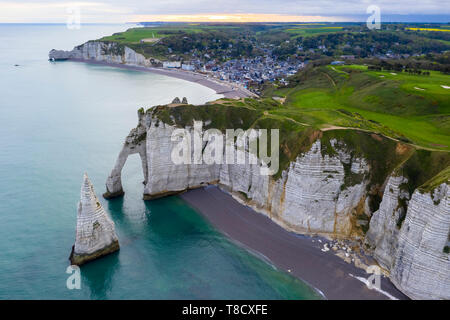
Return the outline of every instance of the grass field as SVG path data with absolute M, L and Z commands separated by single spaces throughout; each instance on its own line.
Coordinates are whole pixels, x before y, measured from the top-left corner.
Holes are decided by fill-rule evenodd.
M 444 28 L 425 28 L 407 27 L 406 30 L 417 31 L 424 31 L 441 32 L 450 32 L 450 29 Z
M 365 130 L 373 131 L 429 149 L 442 150 L 450 150 L 450 90 L 441 86 L 450 86 L 450 76 L 432 71 L 430 76 L 418 75 L 411 75 L 407 73 L 368 71 L 366 66 L 327 66 L 314 69 L 308 73 L 298 86 L 291 88 L 280 89 L 267 94 L 287 97 L 285 104 L 270 113 L 291 118 L 301 123 L 305 123 L 322 128 L 333 126 L 358 128 Z
M 208 31 L 218 31 L 243 30 L 243 27 L 238 25 L 218 25 L 196 24 L 181 24 L 183 25 L 178 25 L 158 27 L 147 27 L 131 28 L 124 32 L 117 33 L 110 36 L 106 36 L 100 39 L 102 41 L 112 41 L 120 43 L 127 43 L 138 44 L 142 39 L 155 38 L 162 38 L 181 31 L 187 33 L 196 33 Z M 281 30 L 289 34 L 293 38 L 301 36 L 305 37 L 328 33 L 334 33 L 342 30 L 343 26 L 332 26 L 325 24 L 293 24 L 286 28 L 281 28 Z
M 325 26 L 327 27 L 302 27 L 304 26 L 300 27 L 285 29 L 284 31 L 292 35 L 294 38 L 300 36 L 305 37 L 312 36 L 320 34 L 331 33 L 337 32 L 342 30 L 344 28 L 339 26 L 335 27 Z
M 104 41 L 112 41 L 122 43 L 139 43 L 141 39 L 154 38 L 161 38 L 168 35 L 171 32 L 178 31 L 178 29 L 170 28 L 156 28 L 150 27 L 152 28 L 131 28 L 124 32 L 114 34 L 114 35 L 104 37 L 99 40 Z M 188 27 L 182 29 L 187 32 L 200 32 L 201 30 L 197 28 L 191 27 L 193 28 L 186 28 Z
M 159 27 L 149 27 L 131 28 L 124 32 L 117 33 L 112 35 L 101 38 L 100 41 L 112 41 L 120 43 L 139 43 L 141 39 L 156 38 L 163 38 L 163 37 L 175 34 L 181 31 L 187 33 L 195 33 L 204 32 L 210 30 L 227 30 L 240 28 L 237 26 L 231 26 L 227 25 L 221 26 L 190 24 L 182 24 L 184 25 L 179 25 Z

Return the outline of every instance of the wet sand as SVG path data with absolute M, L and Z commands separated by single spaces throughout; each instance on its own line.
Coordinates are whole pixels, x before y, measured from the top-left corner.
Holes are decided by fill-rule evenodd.
M 324 238 L 300 235 L 287 231 L 272 221 L 267 217 L 239 203 L 228 194 L 213 186 L 191 190 L 180 195 L 186 202 L 206 217 L 215 228 L 243 246 L 264 256 L 275 266 L 280 270 L 286 271 L 320 291 L 328 299 L 349 299 L 353 300 L 368 299 L 389 299 L 386 295 L 370 289 L 362 282 L 351 275 L 368 278 L 369 274 L 351 264 L 347 263 L 330 251 L 326 252 L 321 251 L 322 244 L 317 241 Z M 382 277 L 381 282 L 381 289 L 398 299 L 409 299 L 390 282 L 388 278 Z
M 114 63 L 109 63 L 100 61 L 80 59 L 68 59 L 68 61 L 84 62 L 85 63 L 115 67 L 131 70 L 149 72 L 176 78 L 196 83 L 212 89 L 218 94 L 222 94 L 225 98 L 238 99 L 248 97 L 257 97 L 257 95 L 242 87 L 232 83 L 212 78 L 205 75 L 179 69 L 165 69 L 161 68 L 137 66 Z

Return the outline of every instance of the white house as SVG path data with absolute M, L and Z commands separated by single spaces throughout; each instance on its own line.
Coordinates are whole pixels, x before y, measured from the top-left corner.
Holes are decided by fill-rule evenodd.
M 183 70 L 192 71 L 194 70 L 194 66 L 190 64 L 182 64 L 181 67 Z
M 163 62 L 163 68 L 181 68 L 181 62 L 179 61 L 165 61 L 167 62 Z

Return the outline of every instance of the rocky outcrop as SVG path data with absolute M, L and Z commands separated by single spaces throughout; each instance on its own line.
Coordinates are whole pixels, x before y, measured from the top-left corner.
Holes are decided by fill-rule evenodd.
M 63 60 L 75 60 L 92 61 L 116 64 L 123 64 L 147 67 L 157 65 L 160 61 L 156 59 L 147 59 L 144 55 L 137 53 L 132 49 L 126 46 L 113 42 L 91 41 L 76 47 L 70 51 L 56 50 L 54 49 L 49 52 L 49 59 L 54 61 Z
M 181 101 L 179 97 L 175 97 L 172 101 L 171 104 L 188 104 L 188 101 L 186 97 L 183 97 Z
M 114 223 L 109 217 L 98 200 L 93 187 L 86 173 L 83 179 L 83 183 L 81 189 L 81 198 L 78 207 L 76 235 L 76 240 L 71 252 L 70 259 L 72 265 L 81 265 L 105 255 L 119 250 L 119 244 L 115 229 Z
M 179 98 L 180 97 L 175 97 L 171 103 L 174 104 L 180 104 L 181 102 Z
M 450 214 L 448 173 L 441 175 L 438 185 L 426 190 L 419 188 L 425 181 L 449 165 L 450 157 L 444 153 L 418 152 L 396 142 L 368 133 L 341 130 L 310 136 L 311 143 L 288 162 L 278 176 L 261 175 L 262 162 L 258 160 L 257 164 L 208 164 L 204 163 L 176 164 L 172 161 L 171 155 L 177 142 L 171 140 L 172 133 L 181 126 L 188 129 L 190 138 L 194 139 L 194 126 L 185 118 L 197 116 L 195 107 L 191 106 L 184 115 L 180 111 L 184 106 L 170 106 L 159 113 L 153 109 L 139 112 L 139 124 L 128 136 L 114 168 L 107 182 L 107 196 L 123 194 L 120 178 L 121 170 L 128 154 L 140 152 L 145 178 L 144 199 L 148 200 L 209 184 L 216 184 L 243 203 L 252 207 L 287 229 L 300 233 L 312 233 L 329 235 L 333 237 L 361 240 L 390 277 L 393 283 L 408 296 L 419 299 L 450 299 L 449 246 Z M 245 120 L 238 119 L 223 105 L 219 109 L 211 109 L 217 120 L 202 118 L 206 126 L 220 119 L 232 118 L 232 122 L 244 124 Z M 196 160 L 194 151 L 190 150 L 189 159 Z M 246 160 L 250 156 L 247 145 L 244 150 Z M 202 108 L 197 115 L 204 115 L 207 111 Z M 204 140 L 202 149 L 204 155 L 207 144 Z M 287 154 L 292 151 L 285 145 L 280 148 L 288 149 Z M 250 124 L 256 121 L 248 115 Z M 370 226 L 363 228 L 370 219 Z M 218 110 L 224 111 L 218 116 Z

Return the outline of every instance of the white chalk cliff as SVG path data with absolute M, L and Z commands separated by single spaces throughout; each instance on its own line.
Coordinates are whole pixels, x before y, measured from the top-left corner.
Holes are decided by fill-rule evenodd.
M 70 257 L 71 264 L 76 265 L 80 265 L 105 255 L 119 250 L 119 245 L 114 223 L 107 214 L 100 203 L 96 195 L 93 186 L 85 173 L 81 189 L 81 198 L 78 207 L 76 234 L 76 239 Z
M 352 232 L 351 216 L 354 210 L 365 198 L 366 180 L 342 190 L 344 183 L 344 164 L 351 165 L 351 172 L 364 175 L 370 169 L 363 159 L 355 158 L 343 152 L 334 156 L 322 156 L 320 139 L 316 141 L 307 153 L 297 158 L 283 173 L 281 178 L 276 180 L 269 176 L 260 174 L 261 165 L 243 164 L 174 164 L 171 159 L 171 152 L 177 142 L 171 141 L 172 132 L 177 128 L 139 112 L 139 125 L 129 133 L 115 166 L 106 182 L 106 198 L 123 194 L 121 182 L 121 171 L 129 154 L 139 153 L 142 161 L 145 180 L 144 199 L 152 199 L 213 183 L 236 195 L 244 194 L 250 204 L 273 219 L 278 223 L 295 231 L 306 233 L 324 233 L 348 235 Z M 333 141 L 336 149 L 340 150 L 337 141 Z
M 415 191 L 410 200 L 406 216 L 399 233 L 398 246 L 390 273 L 392 281 L 408 295 L 413 298 L 422 299 L 450 299 L 450 267 L 449 254 L 444 252 L 443 248 L 448 244 L 450 221 L 450 188 L 446 182 L 430 193 L 423 193 L 419 190 Z
M 399 199 L 409 199 L 408 193 L 399 188 L 400 184 L 408 180 L 401 176 L 391 176 L 387 185 L 379 210 L 374 213 L 370 223 L 370 228 L 365 240 L 367 245 L 374 248 L 374 256 L 382 267 L 390 271 L 390 279 L 396 286 L 411 298 L 420 299 L 450 299 L 450 265 L 449 254 L 443 250 L 449 241 L 450 219 L 450 190 L 448 182 L 443 183 L 432 192 L 425 192 L 417 189 L 409 200 L 406 213 L 403 207 L 399 205 Z
M 129 154 L 139 153 L 142 161 L 145 181 L 144 199 L 151 199 L 210 184 L 216 184 L 285 228 L 300 233 L 316 233 L 339 237 L 358 237 L 362 240 L 365 235 L 358 230 L 358 217 L 372 217 L 365 241 L 382 267 L 386 269 L 395 285 L 411 298 L 450 299 L 449 256 L 443 249 L 447 245 L 450 227 L 450 213 L 448 181 L 435 190 L 433 194 L 415 191 L 411 198 L 400 190 L 399 185 L 405 181 L 401 176 L 391 176 L 387 181 L 381 204 L 375 213 L 371 212 L 368 201 L 372 194 L 368 188 L 371 170 L 370 160 L 357 155 L 338 139 L 331 139 L 329 143 L 333 149 L 331 153 L 323 153 L 323 140 L 316 138 L 307 152 L 300 153 L 282 172 L 279 178 L 260 174 L 260 164 L 227 165 L 223 164 L 174 164 L 171 159 L 172 148 L 178 143 L 170 140 L 176 126 L 165 123 L 149 112 L 145 113 L 141 110 L 139 114 L 139 124 L 128 136 L 114 168 L 106 183 L 106 197 L 123 194 L 121 182 L 121 170 Z M 409 200 L 406 213 L 397 201 L 402 198 Z M 404 219 L 400 229 L 397 227 L 399 219 Z M 357 178 L 349 181 L 349 174 Z
M 49 60 L 74 60 L 93 61 L 118 64 L 124 64 L 138 66 L 148 67 L 159 63 L 159 60 L 155 59 L 147 59 L 144 55 L 137 53 L 131 48 L 112 42 L 90 41 L 76 47 L 72 51 L 56 50 L 54 49 L 49 52 Z

